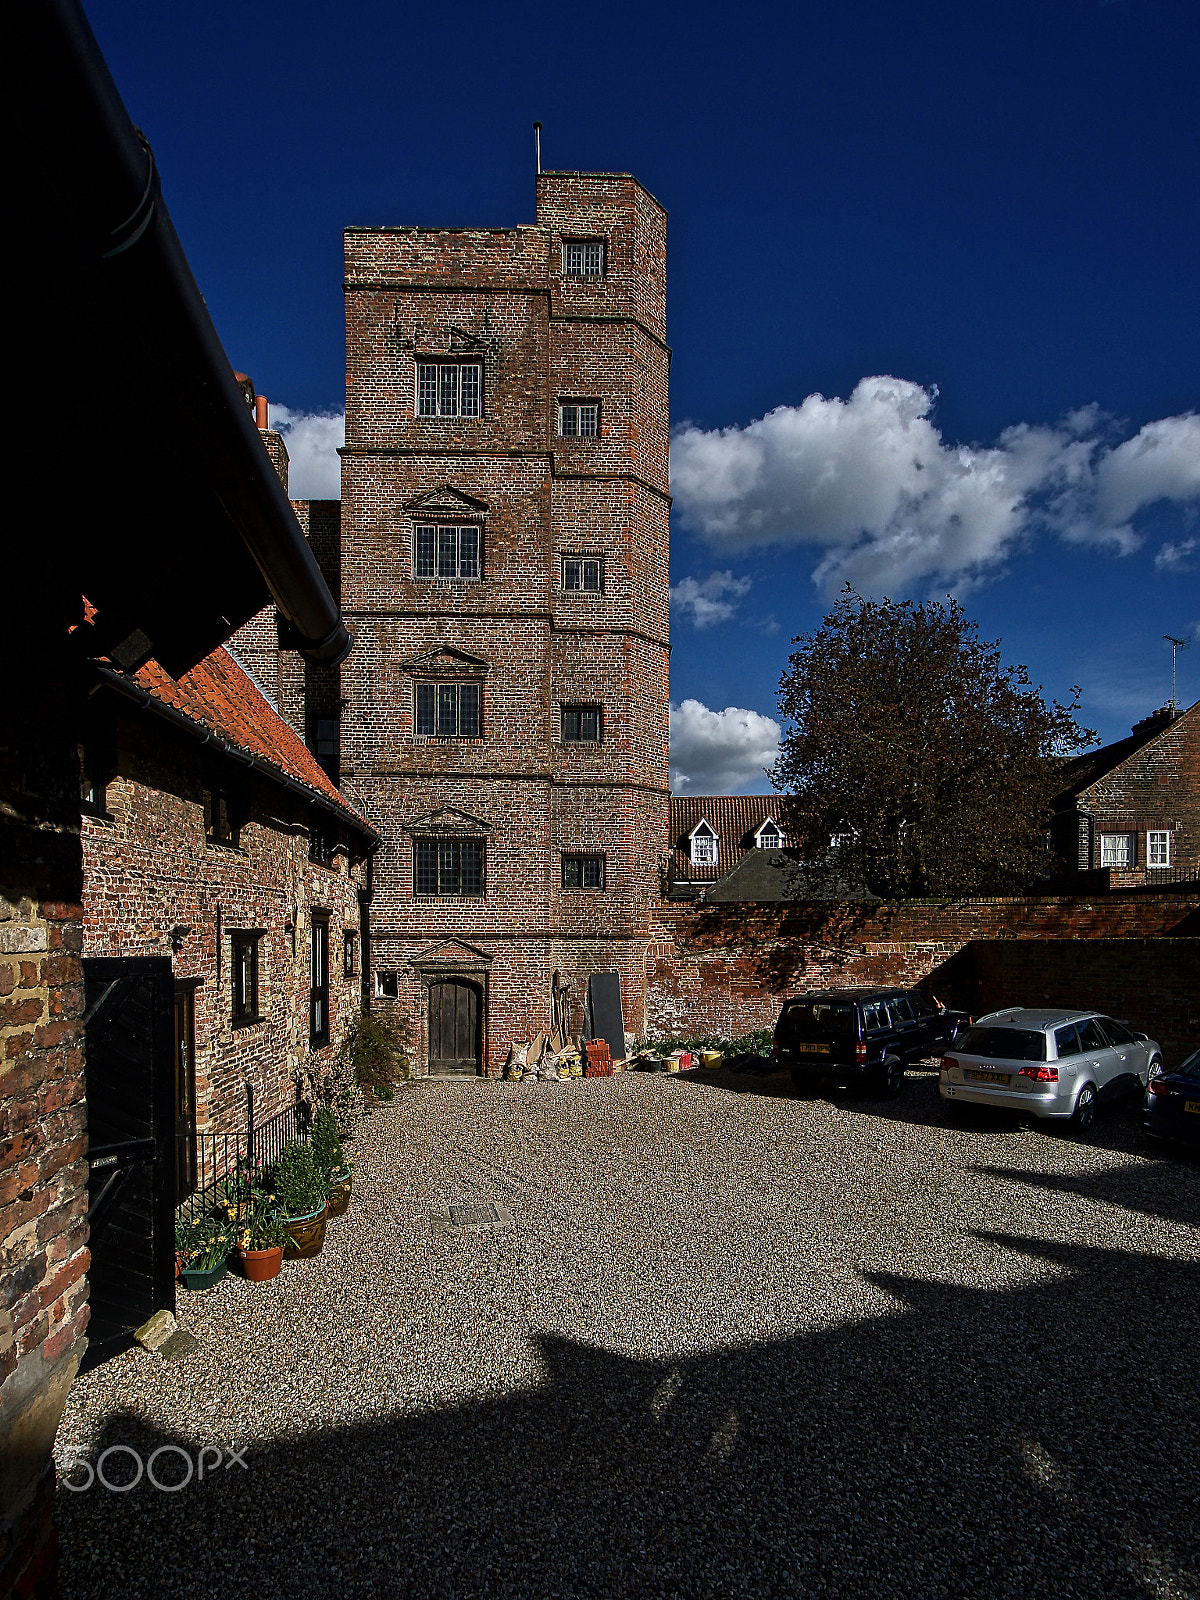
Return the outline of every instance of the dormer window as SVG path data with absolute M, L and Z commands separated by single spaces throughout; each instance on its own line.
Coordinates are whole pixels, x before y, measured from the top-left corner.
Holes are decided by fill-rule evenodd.
M 772 818 L 767 818 L 754 835 L 756 847 L 760 849 L 781 849 L 783 845 L 783 839 L 781 831 Z
M 702 820 L 692 832 L 690 836 L 690 857 L 692 865 L 716 866 L 718 862 L 718 840 L 715 832 L 707 822 Z

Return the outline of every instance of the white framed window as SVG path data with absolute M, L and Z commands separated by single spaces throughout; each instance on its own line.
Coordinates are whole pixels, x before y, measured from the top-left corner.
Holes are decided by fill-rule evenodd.
M 579 592 L 601 592 L 603 588 L 603 561 L 598 557 L 572 556 L 563 556 L 562 561 L 562 587 L 564 591 Z
M 1171 832 L 1164 831 L 1148 831 L 1146 835 L 1146 867 L 1169 867 L 1171 863 Z
M 418 579 L 458 579 L 478 582 L 481 577 L 481 530 L 474 526 L 439 526 L 418 524 L 413 531 L 413 576 Z
M 559 401 L 559 434 L 564 437 L 597 437 L 600 433 L 600 403 L 596 401 L 572 400 Z
M 414 730 L 417 738 L 478 738 L 481 734 L 481 693 L 479 684 L 459 682 L 418 682 L 415 687 L 415 707 Z
M 718 862 L 718 841 L 715 832 L 706 821 L 701 821 L 690 837 L 690 857 L 692 865 L 706 865 L 715 866 Z
M 755 837 L 756 847 L 760 849 L 781 849 L 783 845 L 783 839 L 781 831 L 772 819 L 768 818 L 757 831 Z
M 415 414 L 420 417 L 462 417 L 477 418 L 481 416 L 482 366 L 476 362 L 416 362 Z
M 1136 861 L 1136 835 L 1132 833 L 1102 833 L 1100 837 L 1100 866 L 1127 869 L 1132 868 Z
M 579 277 L 602 277 L 605 269 L 605 245 L 602 239 L 572 239 L 563 241 L 563 271 L 566 276 Z

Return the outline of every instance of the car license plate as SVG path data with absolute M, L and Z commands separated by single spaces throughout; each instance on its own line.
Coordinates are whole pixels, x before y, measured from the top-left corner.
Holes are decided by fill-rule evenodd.
M 1200 1101 L 1184 1101 L 1184 1108 L 1185 1112 L 1200 1114 Z
M 797 1043 L 792 1048 L 798 1052 L 804 1053 L 823 1054 L 828 1055 L 830 1051 L 830 1047 L 828 1043 Z
M 1010 1080 L 1010 1075 L 997 1072 L 969 1070 L 965 1072 L 965 1076 L 969 1081 L 993 1083 L 1007 1085 Z

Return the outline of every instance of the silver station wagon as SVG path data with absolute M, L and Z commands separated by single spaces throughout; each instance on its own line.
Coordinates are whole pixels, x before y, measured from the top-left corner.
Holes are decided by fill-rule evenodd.
M 1162 1053 L 1157 1043 L 1104 1015 L 1086 1011 L 1013 1008 L 981 1016 L 942 1058 L 939 1085 L 941 1098 L 957 1104 L 986 1105 L 1069 1122 L 1078 1131 L 1086 1131 L 1092 1124 L 1098 1103 L 1138 1091 L 1162 1071 Z

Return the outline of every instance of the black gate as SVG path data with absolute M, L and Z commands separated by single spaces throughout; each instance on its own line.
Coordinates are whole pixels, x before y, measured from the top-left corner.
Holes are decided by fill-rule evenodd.
M 85 958 L 85 1075 L 89 1134 L 90 1316 L 85 1370 L 118 1353 L 132 1342 L 132 1332 L 157 1309 L 175 1309 L 174 1256 L 175 1150 L 174 982 L 169 958 Z

